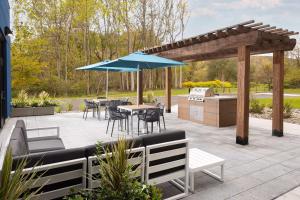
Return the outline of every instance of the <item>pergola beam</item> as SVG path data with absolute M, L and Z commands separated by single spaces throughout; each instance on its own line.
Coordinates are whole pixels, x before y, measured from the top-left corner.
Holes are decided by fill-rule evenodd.
M 237 48 L 242 45 L 245 45 L 250 46 L 255 44 L 259 42 L 260 40 L 261 35 L 257 32 L 248 32 L 250 33 L 246 33 L 233 36 L 229 36 L 227 37 L 209 41 L 205 43 L 198 43 L 185 47 L 173 49 L 159 53 L 160 56 L 172 59 L 181 60 L 180 57 L 190 56 L 203 54 L 207 54 L 217 52 L 221 50 L 228 49 Z

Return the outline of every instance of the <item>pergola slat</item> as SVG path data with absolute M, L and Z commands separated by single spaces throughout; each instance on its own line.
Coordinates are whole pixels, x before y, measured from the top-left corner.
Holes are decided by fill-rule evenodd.
M 255 23 L 248 25 L 245 26 L 248 27 L 252 28 L 258 26 L 263 25 L 263 23 L 261 22 L 257 23 Z

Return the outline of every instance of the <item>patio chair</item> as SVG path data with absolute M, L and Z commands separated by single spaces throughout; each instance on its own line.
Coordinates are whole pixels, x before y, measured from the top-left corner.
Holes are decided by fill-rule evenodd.
M 124 114 L 126 113 L 121 112 L 115 107 L 108 107 L 108 111 L 109 115 L 107 127 L 106 134 L 108 133 L 108 132 L 110 121 L 114 121 L 113 122 L 111 133 L 111 137 L 112 137 L 115 121 L 118 121 L 121 126 L 121 131 L 123 128 L 123 120 L 125 120 L 125 128 L 126 130 L 127 129 L 127 135 L 128 133 L 129 135 L 129 130 L 128 125 L 129 127 L 129 120 L 128 115 Z M 127 123 L 127 128 L 126 125 Z
M 96 109 L 96 111 L 99 116 L 99 110 L 98 106 L 95 102 L 87 100 L 88 99 L 84 99 L 85 107 L 83 114 L 83 119 L 84 117 L 86 121 L 87 117 L 87 115 L 89 111 L 89 109 L 92 109 L 93 113 L 93 117 Z
M 108 108 L 110 107 L 114 107 L 116 110 L 118 106 L 121 105 L 122 101 L 121 103 L 121 100 L 111 100 L 106 103 L 105 112 L 105 119 L 109 118 L 108 117 Z
M 159 109 L 160 107 L 160 116 L 163 120 L 164 128 L 166 131 L 165 120 L 164 115 L 164 111 L 165 105 L 161 103 L 159 103 L 156 105 Z
M 140 121 L 144 121 L 144 124 L 147 129 L 147 134 L 149 133 L 148 128 L 148 123 L 151 123 L 151 133 L 153 133 L 153 123 L 156 122 L 160 133 L 160 110 L 159 108 L 156 108 L 152 109 L 147 109 L 144 113 L 136 115 L 138 116 L 138 136 L 139 134 L 139 127 Z

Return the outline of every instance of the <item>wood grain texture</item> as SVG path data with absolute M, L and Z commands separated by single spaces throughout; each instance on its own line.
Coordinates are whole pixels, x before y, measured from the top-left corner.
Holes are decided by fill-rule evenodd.
M 249 124 L 249 87 L 250 83 L 249 79 L 250 73 L 250 52 L 249 47 L 245 46 L 243 46 L 238 48 L 238 59 L 237 74 L 238 72 L 237 81 L 238 90 L 237 93 L 237 117 L 236 138 L 236 143 L 239 144 L 244 145 L 248 144 Z
M 279 137 L 283 136 L 283 101 L 284 99 L 283 94 L 284 74 L 284 51 L 275 51 L 273 54 L 273 104 L 272 109 L 273 107 L 272 128 L 272 135 L 275 136 L 279 136 Z

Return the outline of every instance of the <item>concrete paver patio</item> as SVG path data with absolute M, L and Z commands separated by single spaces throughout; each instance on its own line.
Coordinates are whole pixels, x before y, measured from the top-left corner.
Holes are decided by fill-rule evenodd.
M 167 129 L 182 129 L 186 131 L 187 136 L 190 140 L 190 148 L 195 147 L 226 159 L 225 170 L 225 181 L 222 183 L 202 173 L 197 174 L 195 178 L 195 193 L 189 195 L 186 199 L 190 200 L 203 199 L 207 200 L 212 199 L 257 199 L 261 200 L 268 199 L 273 199 L 287 192 L 300 185 L 300 133 L 297 134 L 300 129 L 300 126 L 294 126 L 281 138 L 271 136 L 271 128 L 269 122 L 261 121 L 257 119 L 250 119 L 250 124 L 249 145 L 243 146 L 235 144 L 235 127 L 220 128 L 212 127 L 178 119 L 176 114 L 166 114 L 166 123 Z M 26 123 L 28 128 L 32 128 L 50 126 L 59 126 L 61 130 L 61 136 L 66 148 L 78 147 L 93 144 L 97 141 L 106 141 L 115 140 L 121 135 L 126 135 L 125 131 L 119 135 L 116 127 L 112 138 L 105 134 L 107 122 L 102 119 L 100 121 L 90 115 L 87 120 L 82 119 L 82 113 L 65 113 L 52 116 L 32 117 L 23 118 Z M 166 187 L 169 193 L 177 191 L 171 191 L 171 187 Z M 219 173 L 219 168 L 212 169 L 212 171 Z M 33 136 L 40 133 L 31 133 Z M 288 130 L 289 124 L 286 124 Z M 137 137 L 136 133 L 133 137 Z M 15 118 L 10 120 L 17 120 Z

